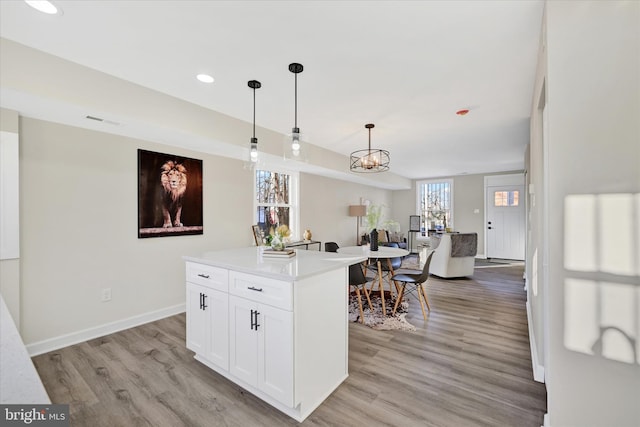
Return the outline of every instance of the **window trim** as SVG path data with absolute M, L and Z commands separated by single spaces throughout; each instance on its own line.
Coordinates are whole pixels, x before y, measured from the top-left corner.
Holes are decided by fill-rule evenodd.
M 300 240 L 299 237 L 302 234 L 299 228 L 300 220 L 299 197 L 299 172 L 290 170 L 267 167 L 260 168 L 256 167 L 253 172 L 252 182 L 253 212 L 253 224 L 257 224 L 258 219 L 257 216 L 258 206 L 289 206 L 290 229 L 291 233 L 290 240 L 295 241 Z M 290 200 L 288 204 L 266 203 L 258 203 L 257 196 L 257 173 L 259 170 L 274 173 L 289 175 L 290 179 L 289 187 L 290 191 L 289 198 Z
M 454 228 L 454 186 L 454 182 L 453 178 L 442 178 L 438 179 L 434 179 L 420 180 L 416 181 L 416 194 L 415 198 L 416 202 L 415 209 L 416 215 L 421 217 L 421 188 L 423 185 L 437 183 L 448 183 L 450 190 L 450 223 L 447 224 L 447 227 Z M 427 235 L 423 236 L 420 232 L 416 232 L 416 236 L 418 240 L 429 240 L 428 231 L 425 231 Z

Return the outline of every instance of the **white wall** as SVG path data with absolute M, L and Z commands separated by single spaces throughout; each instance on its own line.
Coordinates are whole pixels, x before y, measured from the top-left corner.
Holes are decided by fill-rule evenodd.
M 484 257 L 484 240 L 485 236 L 484 215 L 485 204 L 484 189 L 484 177 L 499 174 L 521 173 L 521 171 L 507 171 L 498 173 L 465 175 L 450 177 L 441 177 L 445 179 L 453 179 L 454 197 L 454 230 L 461 232 L 478 232 L 478 257 Z M 400 222 L 403 231 L 406 235 L 409 226 L 409 215 L 416 215 L 416 182 L 414 179 L 411 190 L 393 190 L 392 216 Z M 415 233 L 416 238 L 419 233 Z M 475 213 L 476 208 L 479 212 Z
M 396 219 L 391 215 L 392 199 L 392 191 L 380 189 L 373 187 L 302 173 L 300 177 L 301 198 L 301 229 L 311 229 L 314 240 L 319 240 L 323 242 L 334 241 L 340 246 L 356 245 L 357 217 L 348 217 L 348 205 L 359 205 L 361 197 L 376 205 L 384 205 L 383 210 L 384 219 Z M 360 227 L 360 235 L 366 232 L 365 227 Z
M 530 340 L 532 349 L 532 360 L 535 380 L 544 382 L 547 353 L 545 338 L 545 323 L 548 322 L 545 303 L 548 297 L 547 286 L 544 285 L 548 272 L 548 249 L 545 224 L 545 200 L 547 180 L 545 176 L 545 150 L 543 146 L 543 110 L 546 104 L 546 87 L 545 83 L 547 62 L 546 41 L 546 20 L 543 19 L 532 104 L 532 112 L 530 128 L 530 144 L 526 163 L 527 230 L 526 266 L 525 270 L 527 285 L 527 304 Z
M 253 222 L 253 173 L 239 161 L 109 134 L 23 117 L 21 121 L 20 175 L 22 272 L 21 281 L 22 336 L 30 351 L 37 353 L 97 334 L 105 333 L 137 321 L 144 321 L 154 314 L 158 317 L 182 310 L 185 299 L 183 254 L 199 254 L 203 251 L 253 245 L 250 226 Z M 138 148 L 167 153 L 172 153 L 203 160 L 204 235 L 137 239 L 137 152 Z M 391 191 L 302 173 L 300 177 L 301 226 L 312 230 L 316 240 L 338 242 L 341 246 L 355 244 L 356 219 L 348 217 L 348 205 L 358 203 L 361 196 L 377 204 L 390 205 Z M 111 302 L 100 302 L 102 288 L 112 288 Z
M 464 232 L 476 232 L 478 235 L 478 256 L 484 257 L 485 238 L 484 213 L 485 206 L 484 183 L 484 179 L 485 175 L 463 175 L 454 177 L 454 227 L 455 231 Z M 477 208 L 478 213 L 474 213 Z
M 184 305 L 184 268 L 181 256 L 206 250 L 251 245 L 252 202 L 251 198 L 252 174 L 239 162 L 123 137 L 22 117 L 20 165 L 21 194 L 22 302 L 22 335 L 26 345 L 156 311 Z M 137 152 L 139 148 L 203 159 L 204 191 L 204 235 L 137 239 Z M 112 301 L 100 302 L 102 288 L 112 288 Z
M 548 313 L 548 359 L 545 367 L 548 392 L 548 426 L 640 426 L 640 282 L 638 237 L 640 233 L 640 73 L 640 3 L 635 1 L 595 2 L 551 1 L 546 3 L 546 69 L 541 69 L 536 81 L 545 80 L 548 118 L 547 161 L 543 158 L 543 165 L 548 171 L 549 230 L 536 245 L 549 250 Z M 610 332 L 600 341 L 600 327 L 615 326 L 636 342 L 635 346 L 619 332 Z M 533 170 L 541 171 L 536 159 L 532 149 Z M 533 115 L 540 115 L 534 105 Z
M 19 257 L 8 259 L 0 259 L 0 292 L 4 299 L 8 309 L 13 319 L 17 329 L 20 330 L 20 288 L 19 284 L 20 278 L 20 262 Z M 19 117 L 17 112 L 5 109 L 0 109 L 0 131 L 7 132 L 17 135 L 19 131 Z M 5 213 L 0 213 L 1 216 Z

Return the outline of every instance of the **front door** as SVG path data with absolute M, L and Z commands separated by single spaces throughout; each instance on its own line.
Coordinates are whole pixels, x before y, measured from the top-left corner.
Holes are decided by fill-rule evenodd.
M 524 184 L 493 185 L 489 182 L 486 193 L 487 219 L 486 229 L 487 243 L 487 258 L 497 258 L 519 260 L 524 260 L 525 254 L 525 209 Z

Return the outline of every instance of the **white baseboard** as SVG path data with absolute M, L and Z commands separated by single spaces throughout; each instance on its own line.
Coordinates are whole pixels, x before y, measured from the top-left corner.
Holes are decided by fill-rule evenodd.
M 548 414 L 549 413 L 545 413 L 543 421 L 543 426 L 541 427 L 550 427 L 549 419 Z
M 543 383 L 545 382 L 545 374 L 544 365 L 538 360 L 536 343 L 534 331 L 532 326 L 531 309 L 530 301 L 527 299 L 526 306 L 527 316 L 530 346 L 532 365 L 533 373 L 533 377 L 535 381 Z
M 27 352 L 31 357 L 89 340 L 144 324 L 177 314 L 185 312 L 187 304 L 183 303 L 177 305 L 146 313 L 95 327 L 64 335 L 33 343 L 26 346 Z

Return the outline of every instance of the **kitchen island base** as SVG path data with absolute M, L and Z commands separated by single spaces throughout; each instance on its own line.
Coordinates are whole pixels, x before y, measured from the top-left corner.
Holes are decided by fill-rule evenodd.
M 302 422 L 335 391 L 348 376 L 347 374 L 337 380 L 333 387 L 326 390 L 325 394 L 317 396 L 314 402 L 309 399 L 305 403 L 301 403 L 296 407 L 290 407 L 281 403 L 267 394 L 229 374 L 228 372 L 222 371 L 202 357 L 195 355 L 194 359 L 213 370 L 227 379 L 236 384 L 260 399 L 297 421 Z
M 301 422 L 319 406 L 348 376 L 348 336 L 347 295 L 348 265 L 361 260 L 336 258 L 337 254 L 301 251 L 293 260 L 263 260 L 258 256 L 254 270 L 243 264 L 236 266 L 229 262 L 222 262 L 213 255 L 201 260 L 185 257 L 187 263 L 187 347 L 196 353 L 195 359 L 294 419 Z M 277 267 L 278 273 L 264 273 L 265 269 Z

